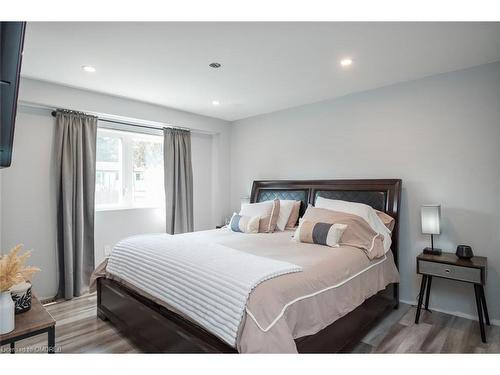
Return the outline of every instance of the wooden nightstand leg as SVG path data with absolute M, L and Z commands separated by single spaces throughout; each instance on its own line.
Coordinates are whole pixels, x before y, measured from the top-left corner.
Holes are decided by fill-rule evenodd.
M 429 302 L 432 279 L 432 276 L 428 276 L 427 279 L 427 288 L 426 295 L 425 306 L 425 310 L 429 310 Z
M 420 291 L 417 308 L 415 320 L 415 324 L 418 324 L 419 322 L 420 315 L 422 303 L 425 291 L 427 277 L 426 275 L 422 275 L 422 279 L 421 284 Z
M 482 342 L 486 344 L 486 338 L 484 324 L 483 319 L 482 308 L 481 293 L 479 285 L 475 284 L 474 283 L 474 287 L 476 302 L 478 312 L 478 316 L 480 328 Z
M 481 294 L 482 305 L 484 313 L 485 319 L 487 325 L 490 326 L 489 314 L 488 313 L 486 301 L 485 296 L 483 284 L 478 286 L 479 287 Z
M 15 342 L 11 342 L 10 345 L 10 352 L 11 354 L 15 354 Z

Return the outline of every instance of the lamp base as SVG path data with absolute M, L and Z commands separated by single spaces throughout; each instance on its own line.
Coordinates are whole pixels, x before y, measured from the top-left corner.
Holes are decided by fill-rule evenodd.
M 432 248 L 426 247 L 423 251 L 424 254 L 435 255 L 440 255 L 442 254 L 442 250 L 438 248 Z

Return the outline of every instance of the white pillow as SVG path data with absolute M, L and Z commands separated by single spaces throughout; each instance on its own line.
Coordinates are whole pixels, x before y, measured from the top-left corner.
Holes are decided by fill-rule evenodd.
M 253 217 L 256 216 L 260 216 L 259 233 L 270 233 L 274 232 L 280 209 L 280 202 L 277 198 L 272 201 L 268 201 L 257 203 L 243 204 L 240 211 L 240 215 Z
M 386 253 L 389 250 L 392 242 L 390 230 L 385 225 L 376 213 L 376 212 L 371 206 L 361 203 L 338 200 L 334 200 L 321 197 L 316 197 L 315 207 L 353 214 L 362 217 L 370 226 L 374 231 L 384 236 L 384 249 Z
M 278 218 L 277 223 L 277 227 L 279 231 L 284 231 L 289 219 L 296 201 L 294 200 L 280 200 L 280 209 Z
M 259 216 L 260 218 L 264 218 L 271 215 L 273 207 L 273 201 L 264 201 L 266 202 L 254 203 L 242 204 L 241 209 L 239 214 L 245 216 Z

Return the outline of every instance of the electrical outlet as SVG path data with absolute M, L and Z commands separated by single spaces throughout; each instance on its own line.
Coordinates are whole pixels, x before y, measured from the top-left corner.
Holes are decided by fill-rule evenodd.
M 105 256 L 109 256 L 111 253 L 111 246 L 107 245 L 105 245 L 104 248 L 104 254 Z

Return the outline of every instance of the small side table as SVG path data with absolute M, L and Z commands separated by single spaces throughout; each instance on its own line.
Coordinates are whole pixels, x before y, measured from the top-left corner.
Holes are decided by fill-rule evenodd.
M 10 350 L 13 355 L 15 352 L 15 342 L 26 338 L 45 333 L 48 335 L 48 353 L 55 353 L 55 326 L 56 322 L 39 301 L 36 297 L 32 296 L 32 306 L 30 310 L 15 316 L 15 329 L 11 332 L 0 335 L 0 346 L 10 344 Z
M 424 295 L 425 293 L 425 309 L 428 310 L 430 293 L 432 280 L 433 276 L 473 284 L 474 288 L 479 322 L 482 341 L 486 344 L 486 338 L 483 315 L 487 325 L 490 325 L 489 315 L 488 313 L 484 290 L 484 286 L 486 282 L 487 262 L 487 257 L 476 256 L 470 259 L 460 259 L 453 253 L 446 253 L 444 252 L 440 255 L 433 255 L 421 253 L 417 258 L 417 273 L 422 275 L 420 291 L 415 321 L 418 325 Z

